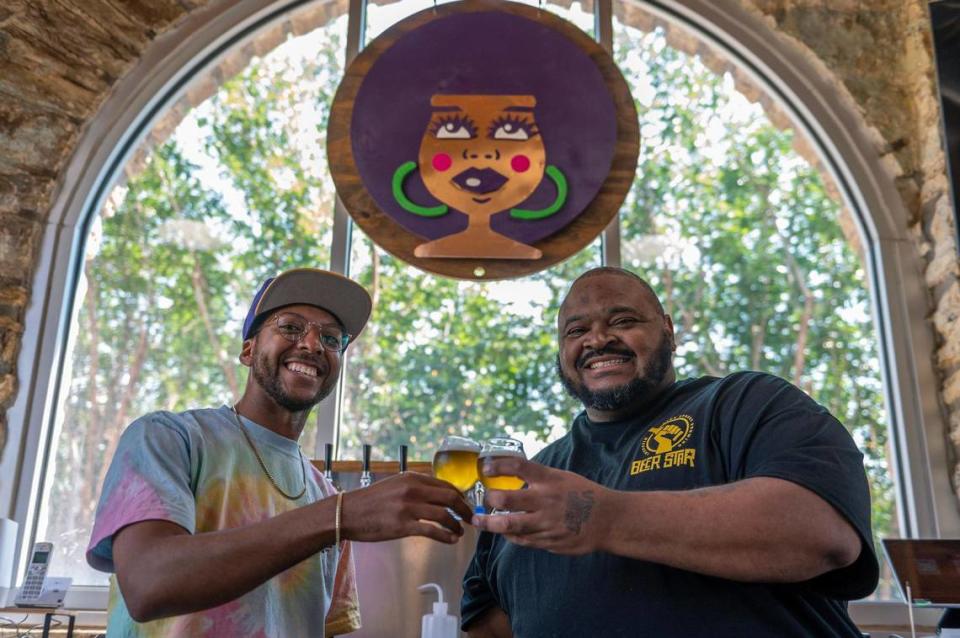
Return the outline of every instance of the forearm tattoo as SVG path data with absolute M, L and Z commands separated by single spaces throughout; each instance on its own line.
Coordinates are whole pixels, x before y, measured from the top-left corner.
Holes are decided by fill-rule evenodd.
M 589 519 L 594 503 L 594 494 L 590 491 L 584 491 L 580 493 L 572 492 L 567 493 L 566 508 L 564 517 L 564 521 L 566 529 L 575 534 L 579 534 L 584 523 Z

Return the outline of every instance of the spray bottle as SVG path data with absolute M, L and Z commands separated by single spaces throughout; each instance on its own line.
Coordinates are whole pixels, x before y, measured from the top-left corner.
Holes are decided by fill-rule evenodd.
M 417 587 L 421 592 L 433 587 L 436 591 L 438 596 L 438 602 L 433 603 L 433 613 L 423 615 L 421 626 L 421 638 L 459 638 L 458 618 L 448 613 L 448 605 L 445 601 L 442 588 L 435 583 L 428 583 Z

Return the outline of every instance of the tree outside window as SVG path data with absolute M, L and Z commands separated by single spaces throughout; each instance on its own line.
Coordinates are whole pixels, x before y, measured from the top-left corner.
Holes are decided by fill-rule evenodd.
M 234 402 L 245 383 L 246 370 L 238 362 L 241 323 L 253 291 L 261 280 L 291 266 L 329 266 L 334 195 L 324 157 L 327 113 L 342 70 L 347 18 L 342 17 L 257 59 L 186 117 L 165 143 L 153 149 L 142 168 L 132 169 L 92 226 L 73 325 L 51 467 L 45 486 L 38 537 L 57 543 L 57 572 L 73 576 L 77 584 L 104 584 L 104 575 L 86 569 L 83 555 L 100 485 L 122 429 L 137 416 L 155 409 L 179 410 Z M 842 205 L 829 192 L 819 172 L 794 150 L 794 132 L 773 126 L 761 108 L 741 97 L 728 74 L 719 75 L 669 45 L 663 31 L 644 33 L 617 22 L 614 54 L 632 88 L 641 120 L 641 155 L 636 180 L 620 214 L 622 263 L 652 281 L 677 325 L 679 375 L 722 374 L 743 368 L 770 371 L 799 384 L 845 423 L 862 449 L 873 489 L 875 533 L 896 535 L 896 511 L 876 336 L 870 314 L 869 294 L 859 250 L 841 231 Z M 462 282 L 422 273 L 384 253 L 355 229 L 350 273 L 370 290 L 376 303 L 370 325 L 348 352 L 341 410 L 341 458 L 359 458 L 359 444 L 372 443 L 379 458 L 392 458 L 399 444 L 411 445 L 411 458 L 427 461 L 444 434 L 457 433 L 483 438 L 506 432 L 524 439 L 530 454 L 562 434 L 579 407 L 562 390 L 555 372 L 557 306 L 572 278 L 600 261 L 598 242 L 567 261 L 537 275 L 506 282 Z M 311 424 L 300 443 L 309 455 L 316 451 L 317 429 Z M 548 7 L 587 26 L 579 3 L 568 8 Z

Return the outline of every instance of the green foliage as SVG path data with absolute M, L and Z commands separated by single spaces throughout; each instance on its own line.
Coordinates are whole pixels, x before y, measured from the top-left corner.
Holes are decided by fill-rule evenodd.
M 536 301 L 524 297 L 509 305 L 497 285 L 455 281 L 424 274 L 373 248 L 368 239 L 358 242 L 357 250 L 373 257 L 356 269 L 358 280 L 374 292 L 377 307 L 365 332 L 348 359 L 342 435 L 348 454 L 356 455 L 361 443 L 372 443 L 379 457 L 393 458 L 399 444 L 411 445 L 414 458 L 429 459 L 444 434 L 453 433 L 484 439 L 506 431 L 543 442 L 579 408 L 563 393 L 554 371 L 556 350 L 555 315 L 565 288 L 578 273 L 600 262 L 597 248 L 585 250 L 559 266 L 512 284 L 536 292 Z
M 255 289 L 263 279 L 291 266 L 327 267 L 334 196 L 322 150 L 330 100 L 339 78 L 345 18 L 309 36 L 314 47 L 305 55 L 286 45 L 267 58 L 253 62 L 240 76 L 226 82 L 211 100 L 191 113 L 169 141 L 153 150 L 143 170 L 113 191 L 88 244 L 83 294 L 71 336 L 70 387 L 58 416 L 60 427 L 51 492 L 45 506 L 47 536 L 56 540 L 78 583 L 99 583 L 103 576 L 81 567 L 100 485 L 122 429 L 137 416 L 156 409 L 182 410 L 234 402 L 242 389 L 247 371 L 238 362 L 241 324 Z
M 79 564 L 101 479 L 122 428 L 136 416 L 157 408 L 177 410 L 232 402 L 244 384 L 245 371 L 238 363 L 240 322 L 259 281 L 291 266 L 328 266 L 334 193 L 326 170 L 323 139 L 330 104 L 340 73 L 344 25 L 341 19 L 313 35 L 313 48 L 284 49 L 256 62 L 195 111 L 168 142 L 154 150 L 144 170 L 116 192 L 101 218 L 102 240 L 90 249 L 85 269 L 87 289 L 74 326 L 70 388 L 65 400 L 55 479 L 47 513 L 49 532 Z M 731 79 L 716 76 L 695 60 L 666 47 L 663 35 L 618 30 L 616 56 L 635 89 L 643 139 L 638 175 L 620 215 L 625 260 L 659 290 L 677 326 L 680 375 L 719 374 L 746 368 L 766 370 L 796 381 L 845 423 L 861 445 L 874 491 L 874 527 L 882 535 L 894 529 L 896 516 L 876 341 L 863 267 L 837 225 L 841 206 L 829 196 L 818 171 L 796 155 L 792 133 L 781 131 L 733 91 Z M 596 244 L 555 268 L 507 285 L 456 281 L 423 274 L 376 249 L 355 230 L 352 273 L 375 295 L 374 315 L 364 334 L 348 350 L 342 411 L 342 458 L 357 458 L 360 443 L 373 443 L 378 458 L 392 458 L 399 444 L 411 444 L 413 459 L 428 459 L 444 433 L 460 433 L 482 438 L 506 431 L 537 445 L 561 433 L 579 407 L 563 393 L 555 374 L 555 315 L 562 296 L 573 277 L 600 260 Z M 316 433 L 311 427 L 301 443 L 312 454 Z
M 651 92 L 637 92 L 643 139 L 637 178 L 621 216 L 625 262 L 651 281 L 675 320 L 678 337 L 677 365 L 680 376 L 721 375 L 740 369 L 758 369 L 777 374 L 801 386 L 846 425 L 860 445 L 873 489 L 873 527 L 878 537 L 896 533 L 895 496 L 890 475 L 891 462 L 876 337 L 870 311 L 869 291 L 861 259 L 840 230 L 841 204 L 828 194 L 820 172 L 797 155 L 793 147 L 795 132 L 776 129 L 757 105 L 750 105 L 731 89 L 730 78 L 718 77 L 697 61 L 665 46 L 661 33 L 643 34 L 626 28 L 617 30 L 617 56 L 630 83 L 653 87 Z M 655 240 L 667 249 L 654 259 L 631 255 L 631 247 Z

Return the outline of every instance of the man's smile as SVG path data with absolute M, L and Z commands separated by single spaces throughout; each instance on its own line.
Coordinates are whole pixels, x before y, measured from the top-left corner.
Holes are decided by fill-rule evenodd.
M 617 366 L 628 363 L 636 356 L 630 351 L 625 352 L 620 348 L 610 346 L 597 350 L 593 350 L 589 349 L 578 357 L 576 364 L 577 369 L 596 370 Z
M 283 364 L 286 369 L 298 375 L 313 378 L 317 378 L 321 373 L 325 374 L 324 366 L 318 365 L 312 362 L 292 359 L 284 362 Z
M 304 374 L 308 376 L 314 377 L 318 376 L 316 368 L 299 363 L 293 362 L 288 362 L 286 367 L 290 370 L 299 373 Z
M 593 370 L 611 367 L 625 363 L 630 360 L 627 358 L 615 358 L 613 359 L 594 360 L 584 366 L 586 369 Z

